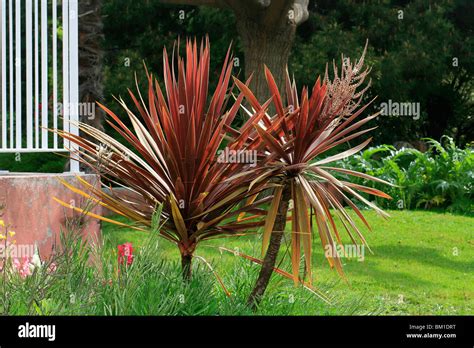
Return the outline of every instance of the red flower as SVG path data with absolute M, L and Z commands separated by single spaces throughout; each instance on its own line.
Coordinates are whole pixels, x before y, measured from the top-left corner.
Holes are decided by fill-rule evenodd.
M 122 265 L 126 259 L 126 262 L 127 266 L 131 265 L 133 261 L 134 256 L 133 255 L 133 247 L 131 243 L 124 243 L 126 244 L 118 245 L 118 262 L 121 266 Z

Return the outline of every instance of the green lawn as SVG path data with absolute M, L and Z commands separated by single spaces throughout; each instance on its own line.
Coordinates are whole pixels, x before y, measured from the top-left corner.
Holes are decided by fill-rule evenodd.
M 274 275 L 260 314 L 294 314 L 298 315 L 331 314 L 411 314 L 415 315 L 430 314 L 435 315 L 474 314 L 474 218 L 437 212 L 415 211 L 390 211 L 391 217 L 387 222 L 372 212 L 365 213 L 374 230 L 364 233 L 374 255 L 365 250 L 364 260 L 344 259 L 344 267 L 348 282 L 342 281 L 335 271 L 330 269 L 317 239 L 314 248 L 315 285 L 325 291 L 333 300 L 333 305 L 327 305 L 306 290 L 294 287 L 291 281 Z M 225 284 L 234 295 L 243 299 L 247 294 L 258 271 L 258 266 L 251 266 L 248 261 L 229 253 L 221 253 L 217 247 L 222 246 L 255 256 L 260 256 L 260 235 L 205 241 L 198 248 L 196 254 L 203 257 L 212 264 L 217 273 L 223 278 Z M 138 250 L 145 240 L 144 233 L 122 229 L 110 224 L 103 224 L 103 231 L 110 249 L 123 242 L 132 242 Z M 179 260 L 177 248 L 164 240 L 161 244 L 163 257 L 172 260 Z M 281 267 L 290 269 L 284 260 Z M 279 307 L 279 311 L 272 311 L 272 307 Z M 223 295 L 221 301 L 228 301 Z

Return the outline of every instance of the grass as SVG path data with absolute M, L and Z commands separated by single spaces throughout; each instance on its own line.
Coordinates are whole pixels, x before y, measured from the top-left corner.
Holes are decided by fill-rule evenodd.
M 344 259 L 347 283 L 341 280 L 334 270 L 330 269 L 324 257 L 322 248 L 316 244 L 314 249 L 315 285 L 333 298 L 333 305 L 329 306 L 306 290 L 294 287 L 291 281 L 274 274 L 259 314 L 301 315 L 345 315 L 349 314 L 420 315 L 465 315 L 474 313 L 474 218 L 437 212 L 417 211 L 389 211 L 392 217 L 387 222 L 370 211 L 365 213 L 374 231 L 363 231 L 374 255 L 366 249 L 363 261 L 348 258 Z M 219 245 L 254 256 L 260 256 L 260 240 L 258 235 L 215 240 L 201 243 L 196 253 L 211 263 L 233 296 L 228 299 L 218 285 L 213 286 L 221 303 L 219 314 L 246 314 L 243 304 L 257 275 L 258 267 L 228 252 L 220 252 Z M 131 241 L 138 250 L 144 245 L 146 238 L 144 233 L 122 229 L 104 222 L 103 231 L 108 248 L 115 249 L 118 244 Z M 160 242 L 160 253 L 163 259 L 177 262 L 179 255 L 175 246 L 164 240 Z M 194 259 L 195 267 L 206 268 L 200 260 Z M 288 264 L 284 260 L 281 266 L 289 271 Z

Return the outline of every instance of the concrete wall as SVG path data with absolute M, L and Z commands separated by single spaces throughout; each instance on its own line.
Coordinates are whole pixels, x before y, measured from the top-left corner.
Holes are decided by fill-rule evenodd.
M 78 207 L 84 207 L 86 202 L 84 198 L 74 193 L 60 183 L 56 177 L 60 177 L 73 185 L 78 186 L 76 174 L 68 173 L 57 174 L 23 173 L 0 174 L 0 219 L 4 221 L 6 225 L 10 225 L 9 230 L 15 231 L 16 245 L 30 246 L 36 243 L 39 249 L 42 258 L 50 255 L 53 242 L 59 242 L 60 229 L 65 227 L 66 218 L 80 213 L 73 213 L 71 209 L 63 207 L 52 198 L 56 197 L 63 201 Z M 83 233 L 87 238 L 97 238 L 100 234 L 100 223 L 97 219 L 86 218 Z M 78 174 L 84 179 L 96 186 L 101 184 L 97 176 L 92 174 Z M 93 213 L 101 214 L 101 206 L 94 208 Z M 4 234 L 4 228 L 0 227 L 0 233 Z

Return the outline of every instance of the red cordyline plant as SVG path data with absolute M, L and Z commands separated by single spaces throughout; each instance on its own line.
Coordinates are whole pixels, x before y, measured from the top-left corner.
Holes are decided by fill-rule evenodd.
M 335 155 L 323 157 L 327 152 L 339 145 L 348 143 L 375 128 L 359 130 L 361 126 L 375 118 L 378 114 L 360 119 L 361 115 L 370 103 L 361 107 L 362 98 L 370 83 L 359 91 L 370 69 L 362 70 L 366 50 L 357 62 L 342 65 L 340 75 L 334 65 L 334 80 L 329 79 L 327 70 L 322 84 L 319 77 L 310 93 L 305 86 L 299 97 L 296 85 L 286 74 L 286 105 L 270 71 L 266 69 L 266 77 L 276 114 L 271 117 L 266 113 L 255 122 L 247 140 L 241 140 L 249 150 L 255 150 L 262 155 L 254 172 L 255 178 L 251 184 L 258 185 L 265 181 L 279 185 L 274 188 L 264 228 L 262 250 L 263 261 L 261 271 L 247 303 L 253 307 L 257 305 L 264 293 L 275 265 L 285 228 L 290 202 L 292 203 L 291 216 L 291 255 L 292 273 L 295 283 L 306 282 L 300 274 L 300 259 L 304 255 L 305 273 L 309 286 L 312 281 L 312 239 L 316 230 L 325 251 L 334 251 L 343 243 L 333 215 L 339 218 L 353 243 L 368 244 L 346 209 L 344 203 L 354 211 L 366 226 L 370 227 L 360 210 L 350 198 L 357 199 L 383 216 L 389 216 L 360 193 L 390 198 L 387 194 L 373 188 L 351 183 L 337 175 L 360 177 L 389 184 L 382 180 L 362 173 L 330 166 L 332 162 L 348 157 L 362 150 L 372 139 L 367 139 L 360 144 Z M 236 79 L 238 86 L 252 107 L 254 113 L 260 115 L 266 107 L 261 105 L 247 86 Z M 326 257 L 331 267 L 335 267 L 339 274 L 343 276 L 342 264 L 338 252 L 326 252 Z M 315 223 L 313 228 L 313 215 Z
M 173 52 L 171 64 L 165 48 L 163 56 L 164 76 L 164 94 L 158 82 L 147 71 L 148 85 L 147 99 L 140 93 L 137 83 L 138 96 L 129 91 L 137 116 L 121 98 L 120 102 L 133 127 L 128 127 L 117 115 L 105 106 L 100 105 L 110 118 L 106 120 L 125 140 L 131 149 L 117 141 L 114 137 L 83 123 L 79 124 L 81 131 L 96 141 L 98 145 L 81 136 L 57 130 L 59 135 L 78 145 L 81 161 L 99 173 L 103 179 L 123 188 L 126 194 L 109 194 L 90 185 L 79 177 L 82 188 L 74 187 L 63 181 L 64 185 L 118 214 L 137 222 L 132 228 L 144 231 L 152 227 L 155 212 L 159 204 L 164 203 L 159 213 L 166 222 L 159 231 L 160 235 L 177 245 L 181 254 L 183 277 L 188 280 L 191 276 L 191 261 L 198 243 L 206 239 L 242 234 L 264 224 L 258 217 L 266 212 L 257 206 L 268 201 L 268 197 L 237 207 L 246 197 L 253 196 L 270 186 L 266 183 L 248 188 L 251 173 L 225 180 L 253 164 L 246 163 L 229 163 L 216 161 L 216 154 L 224 139 L 226 132 L 240 108 L 244 95 L 239 96 L 233 103 L 229 102 L 232 59 L 229 48 L 214 94 L 208 99 L 210 52 L 208 39 L 198 47 L 196 40 L 186 42 L 186 55 L 184 60 L 178 53 Z M 87 212 L 94 217 L 120 225 L 127 225 Z M 238 215 L 246 212 L 252 214 L 244 219 L 235 219 Z M 232 149 L 237 147 L 230 141 L 227 146 Z M 56 200 L 68 207 L 68 203 Z M 77 206 L 72 209 L 83 211 Z

